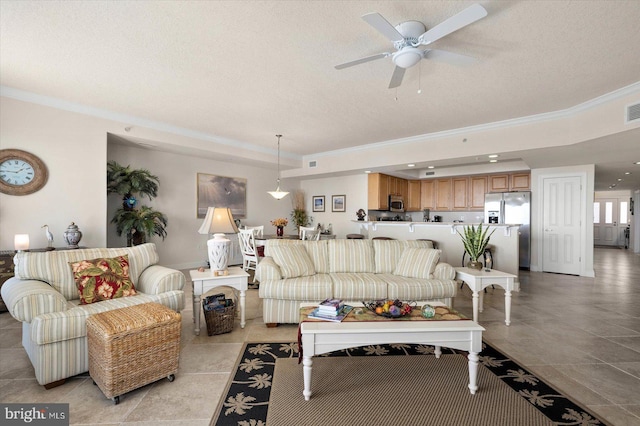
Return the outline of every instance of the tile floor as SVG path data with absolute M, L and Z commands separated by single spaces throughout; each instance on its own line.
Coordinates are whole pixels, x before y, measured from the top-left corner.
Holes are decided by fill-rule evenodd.
M 597 248 L 595 252 L 596 279 L 545 273 L 520 272 L 521 291 L 513 295 L 512 324 L 508 328 L 504 323 L 504 292 L 500 289 L 489 289 L 485 297 L 485 310 L 480 315 L 480 322 L 486 329 L 485 338 L 548 382 L 598 414 L 612 425 L 640 425 L 640 256 L 621 249 Z M 70 423 L 74 425 L 208 425 L 244 341 L 293 341 L 296 336 L 296 325 L 286 325 L 267 330 L 261 319 L 261 308 L 256 290 L 250 290 L 247 300 L 247 326 L 242 330 L 237 323 L 232 333 L 216 336 L 193 336 L 192 308 L 188 305 L 183 312 L 182 347 L 179 372 L 174 382 L 163 380 L 126 394 L 117 406 L 103 396 L 87 375 L 70 378 L 64 385 L 47 391 L 36 383 L 31 365 L 21 345 L 21 326 L 6 313 L 0 314 L 0 402 L 70 402 Z M 470 291 L 465 287 L 459 293 L 454 302 L 457 309 L 468 315 L 472 314 Z M 186 300 L 190 300 L 191 290 L 188 284 Z

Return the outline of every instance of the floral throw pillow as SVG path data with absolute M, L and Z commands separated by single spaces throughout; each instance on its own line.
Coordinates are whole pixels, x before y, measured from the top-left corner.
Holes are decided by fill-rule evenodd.
M 135 295 L 136 291 L 134 285 L 129 276 L 129 268 L 128 255 L 124 255 L 112 258 L 100 258 L 89 260 L 84 260 L 77 262 L 70 262 L 74 276 L 81 304 L 88 304 L 100 301 L 122 297 Z

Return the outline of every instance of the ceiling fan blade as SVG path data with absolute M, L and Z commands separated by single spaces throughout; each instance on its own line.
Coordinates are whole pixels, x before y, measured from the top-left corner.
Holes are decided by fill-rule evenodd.
M 423 55 L 425 59 L 440 61 L 454 65 L 465 66 L 470 65 L 478 61 L 476 58 L 447 51 L 431 49 L 425 49 Z
M 480 4 L 475 4 L 437 25 L 424 33 L 418 38 L 418 42 L 421 44 L 427 45 L 472 23 L 486 16 L 487 12 Z
M 335 66 L 335 68 L 339 70 L 342 69 L 356 65 L 368 62 L 387 57 L 391 55 L 391 53 L 387 52 L 383 52 L 385 53 L 382 53 L 362 58 L 356 60 L 341 64 Z
M 400 86 L 402 82 L 406 69 L 401 67 L 396 66 L 393 73 L 389 86 L 389 89 L 395 88 Z
M 363 15 L 362 18 L 364 20 L 390 40 L 394 42 L 403 40 L 404 38 L 396 29 L 393 25 L 388 22 L 383 16 L 376 12 Z

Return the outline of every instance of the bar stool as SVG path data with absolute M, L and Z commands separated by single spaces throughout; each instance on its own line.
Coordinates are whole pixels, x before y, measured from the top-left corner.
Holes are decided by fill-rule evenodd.
M 364 239 L 364 235 L 360 234 L 347 234 L 346 238 L 349 239 Z

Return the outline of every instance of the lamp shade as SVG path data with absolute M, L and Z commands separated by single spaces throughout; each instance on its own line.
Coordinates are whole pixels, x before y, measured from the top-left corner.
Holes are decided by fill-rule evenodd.
M 237 225 L 236 227 L 230 208 L 220 208 L 208 207 L 205 218 L 198 232 L 202 234 L 229 233 L 238 233 Z
M 21 251 L 28 250 L 29 248 L 29 235 L 27 234 L 15 234 L 14 239 L 14 247 L 16 251 Z

